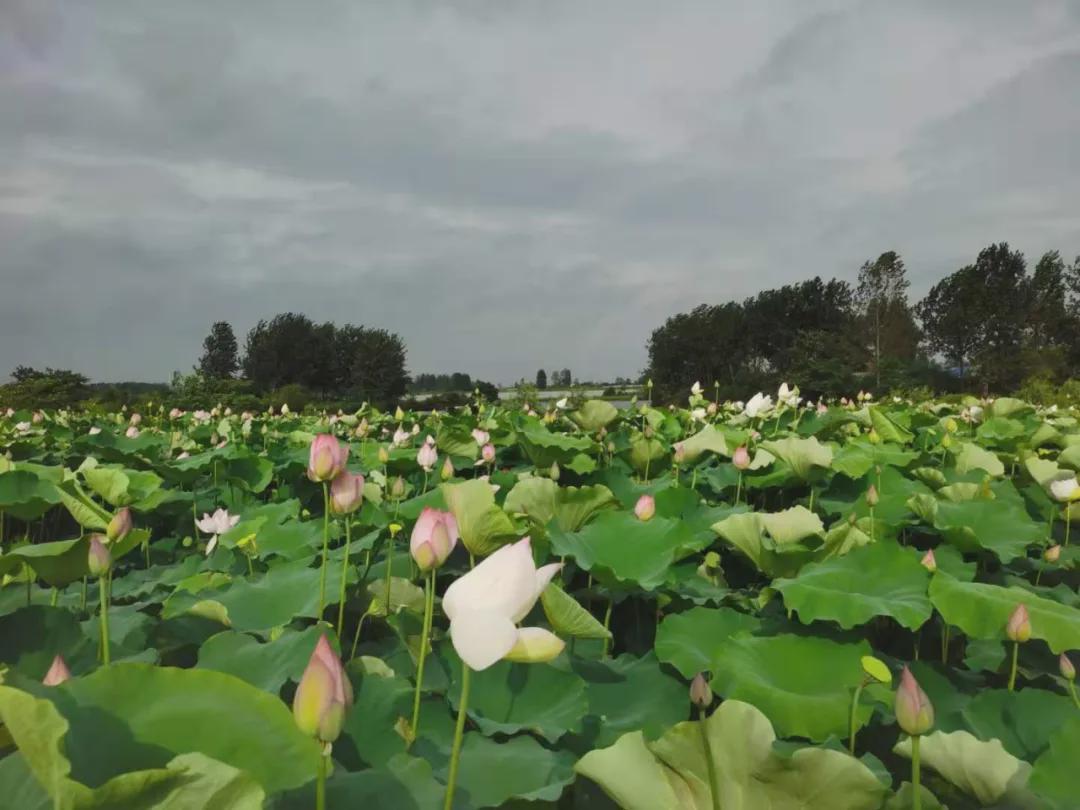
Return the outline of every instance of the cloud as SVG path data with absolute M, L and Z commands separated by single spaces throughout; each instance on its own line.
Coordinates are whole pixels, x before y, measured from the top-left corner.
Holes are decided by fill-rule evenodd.
M 632 374 L 644 367 L 647 334 L 673 312 L 818 274 L 853 278 L 861 262 L 888 248 L 904 253 L 916 295 L 992 241 L 1006 239 L 1033 258 L 1049 249 L 1080 253 L 1080 160 L 1074 147 L 1080 128 L 1073 89 L 1080 84 L 1080 15 L 1075 2 L 829 3 L 598 2 L 358 3 L 160 4 L 17 0 L 0 7 L 0 109 L 19 111 L 0 124 L 0 372 L 23 363 L 71 366 L 100 379 L 162 379 L 193 364 L 212 320 L 229 319 L 240 337 L 260 318 L 291 309 L 322 319 L 382 326 L 403 334 L 413 370 L 459 370 L 506 383 L 554 363 L 584 378 Z

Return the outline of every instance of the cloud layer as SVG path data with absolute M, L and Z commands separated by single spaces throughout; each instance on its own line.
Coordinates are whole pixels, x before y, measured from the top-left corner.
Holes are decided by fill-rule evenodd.
M 501 382 L 566 365 L 582 378 L 632 374 L 644 367 L 647 334 L 673 312 L 818 274 L 853 278 L 862 261 L 890 248 L 905 255 L 917 295 L 991 241 L 1006 240 L 1033 258 L 1049 249 L 1080 253 L 1080 4 L 1079 0 L 923 2 L 681 2 L 537 0 L 520 2 L 265 2 L 169 3 L 6 0 L 0 6 L 0 375 L 19 363 L 72 367 L 101 380 L 162 379 L 193 364 L 212 320 L 230 320 L 241 339 L 257 319 L 293 309 L 323 320 L 385 326 L 404 335 L 413 371 L 464 371 Z

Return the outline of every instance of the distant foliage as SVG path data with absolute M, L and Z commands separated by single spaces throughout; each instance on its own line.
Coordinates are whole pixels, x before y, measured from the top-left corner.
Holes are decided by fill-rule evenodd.
M 18 366 L 12 373 L 13 382 L 0 387 L 0 406 L 17 409 L 30 408 L 47 409 L 76 407 L 90 396 L 89 380 L 86 376 L 71 370 L 48 368 L 42 371 L 28 366 Z
M 548 384 L 547 375 L 544 369 L 538 369 L 536 376 L 536 388 L 540 390 L 545 390 Z
M 239 367 L 237 340 L 230 324 L 222 320 L 213 324 L 210 334 L 206 337 L 203 344 L 204 350 L 203 354 L 199 361 L 198 369 L 205 377 L 223 379 L 233 378 Z
M 474 382 L 469 374 L 461 372 L 455 372 L 451 374 L 419 373 L 413 376 L 408 390 L 415 392 L 467 392 L 471 393 L 474 387 Z

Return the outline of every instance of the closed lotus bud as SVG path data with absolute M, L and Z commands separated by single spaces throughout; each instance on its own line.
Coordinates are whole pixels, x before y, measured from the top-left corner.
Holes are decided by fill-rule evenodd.
M 958 424 L 954 418 L 950 417 L 945 420 L 945 428 L 947 432 L 952 433 L 957 432 L 958 428 Z
M 929 699 L 906 665 L 902 671 L 900 683 L 895 696 L 895 713 L 898 724 L 903 731 L 912 736 L 926 734 L 934 725 L 934 709 Z
M 350 473 L 346 470 L 333 479 L 330 485 L 330 503 L 331 511 L 337 515 L 345 515 L 350 514 L 360 508 L 363 498 L 363 489 L 365 481 L 363 475 Z
M 348 445 L 343 445 L 338 442 L 337 438 L 330 434 L 318 434 L 311 443 L 307 474 L 310 480 L 317 482 L 326 482 L 331 481 L 341 473 L 345 468 L 349 450 Z
M 715 415 L 717 411 L 717 406 L 715 402 L 710 402 L 706 408 L 706 412 L 711 416 Z
M 133 413 L 130 418 L 129 421 L 131 425 L 136 426 L 140 425 L 142 421 L 142 416 L 138 413 Z
M 133 520 L 131 510 L 127 507 L 123 507 L 116 512 L 107 526 L 106 533 L 109 542 L 114 542 L 124 538 L 133 529 Z
M 871 484 L 868 488 L 866 494 L 866 501 L 868 506 L 872 508 L 876 506 L 879 502 L 879 497 L 877 489 L 875 485 Z
M 448 481 L 453 478 L 455 471 L 451 458 L 448 455 L 445 459 L 440 471 L 440 477 L 442 481 Z
M 388 450 L 384 446 L 380 446 L 378 450 L 378 457 L 379 463 L 385 465 L 389 462 L 390 458 Z
M 1028 611 L 1025 605 L 1021 603 L 1017 605 L 1008 620 L 1006 627 L 1006 635 L 1009 640 L 1016 642 L 1025 642 L 1029 640 L 1032 633 L 1032 629 Z
M 32 415 L 32 424 L 39 424 L 43 422 L 44 418 L 44 414 L 40 411 L 35 411 Z
M 481 451 L 481 457 L 484 463 L 488 463 L 489 464 L 494 462 L 496 453 L 495 448 L 490 442 L 483 444 Z
M 405 416 L 403 411 L 399 405 L 395 410 L 394 415 L 394 420 L 399 423 L 403 421 Z
M 426 472 L 430 472 L 437 460 L 437 451 L 434 442 L 425 441 L 418 451 L 417 456 L 417 462 Z
M 947 449 L 951 447 L 953 442 L 950 435 L 945 435 L 941 441 L 941 446 Z
M 422 572 L 442 566 L 458 542 L 459 536 L 456 520 L 452 513 L 427 507 L 423 509 L 413 529 L 410 539 L 410 553 Z
M 673 459 L 676 464 L 682 464 L 685 460 L 685 446 L 683 442 L 676 442 L 673 446 Z
M 405 480 L 400 476 L 396 476 L 391 483 L 390 494 L 391 498 L 398 500 L 404 497 L 405 493 Z
M 72 677 L 70 672 L 62 656 L 57 654 L 54 658 L 48 671 L 42 681 L 43 685 L 48 686 L 56 686 L 68 680 Z
M 558 481 L 560 477 L 561 472 L 559 466 L 557 462 L 553 462 L 550 468 L 549 473 L 550 478 L 554 481 Z
M 643 434 L 646 439 L 651 439 L 655 436 L 655 432 L 651 425 L 646 425 L 643 431 Z
M 881 443 L 881 438 L 879 433 L 875 429 L 871 429 L 868 434 L 868 439 L 871 444 L 876 445 Z
M 920 561 L 925 568 L 932 573 L 937 571 L 937 567 L 936 558 L 932 549 L 930 549 L 925 553 Z
M 1076 676 L 1076 671 L 1075 667 L 1067 655 L 1064 652 L 1059 655 L 1059 670 L 1063 678 L 1069 681 L 1075 680 Z
M 1057 544 L 1051 546 L 1045 550 L 1043 556 L 1045 561 L 1051 563 L 1055 563 L 1059 561 L 1061 552 L 1061 545 Z
M 88 567 L 91 575 L 97 577 L 102 577 L 108 572 L 111 566 L 111 555 L 103 540 L 102 535 L 96 534 L 90 536 L 90 545 L 88 555 Z
M 642 521 L 648 521 L 654 516 L 656 511 L 655 500 L 653 496 L 648 494 L 642 494 L 639 498 L 634 507 L 634 512 L 637 518 Z
M 702 709 L 706 709 L 712 703 L 713 697 L 712 691 L 703 673 L 698 672 L 693 679 L 690 686 L 689 693 L 691 702 L 696 706 Z
M 743 471 L 749 468 L 751 461 L 747 448 L 744 446 L 739 446 L 734 452 L 732 458 L 732 462 L 738 471 Z
M 353 702 L 353 693 L 351 684 L 338 657 L 329 644 L 325 635 L 321 635 L 301 678 L 293 700 L 293 712 L 296 723 L 300 731 L 325 743 L 333 743 L 340 734 L 344 724 L 346 712 Z

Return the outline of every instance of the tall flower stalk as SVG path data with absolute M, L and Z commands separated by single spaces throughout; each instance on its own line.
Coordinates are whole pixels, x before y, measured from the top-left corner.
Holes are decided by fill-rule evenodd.
M 342 445 L 332 434 L 320 434 L 311 442 L 307 475 L 309 479 L 317 483 L 322 483 L 324 512 L 323 529 L 323 539 L 320 568 L 320 582 L 318 618 L 321 620 L 326 604 L 326 568 L 329 547 L 330 483 L 345 470 L 349 450 L 348 445 Z

